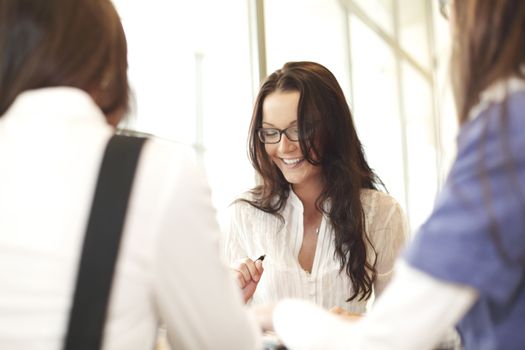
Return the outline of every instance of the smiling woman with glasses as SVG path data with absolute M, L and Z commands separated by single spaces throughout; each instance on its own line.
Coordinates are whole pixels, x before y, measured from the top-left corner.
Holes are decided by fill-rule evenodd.
M 406 223 L 402 209 L 392 197 L 376 189 L 382 184 L 367 162 L 353 122 L 352 115 L 341 88 L 332 73 L 322 65 L 312 62 L 289 62 L 269 76 L 262 85 L 255 103 L 249 138 L 250 159 L 262 183 L 231 205 L 231 218 L 225 237 L 225 256 L 235 271 L 245 300 L 254 306 L 278 301 L 286 297 L 297 297 L 312 301 L 327 309 L 334 307 L 358 314 L 364 313 L 369 299 L 380 294 L 392 276 L 393 262 L 406 240 Z M 264 269 L 258 257 L 265 254 Z

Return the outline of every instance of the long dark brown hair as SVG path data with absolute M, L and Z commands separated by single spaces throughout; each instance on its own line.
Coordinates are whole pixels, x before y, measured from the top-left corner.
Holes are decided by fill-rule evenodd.
M 106 115 L 119 111 L 125 112 L 128 108 L 129 90 L 127 75 L 127 47 L 124 32 L 119 18 L 110 0 L 0 0 L 0 116 L 4 114 L 18 95 L 26 90 L 57 86 L 67 86 L 79 88 L 91 94 L 95 101 Z
M 253 196 L 251 200 L 243 200 L 261 210 L 279 216 L 289 195 L 290 186 L 281 172 L 266 153 L 264 145 L 257 137 L 257 131 L 262 125 L 264 101 L 269 94 L 278 91 L 297 91 L 300 95 L 297 120 L 300 134 L 309 136 L 300 138 L 299 142 L 302 153 L 308 162 L 321 167 L 324 188 L 316 203 L 317 209 L 329 217 L 335 236 L 335 255 L 340 262 L 340 271 L 345 270 L 353 285 L 353 291 L 347 301 L 357 298 L 366 300 L 371 296 L 373 283 L 376 277 L 375 255 L 371 263 L 367 258 L 367 244 L 373 247 L 365 230 L 365 218 L 360 197 L 362 189 L 376 189 L 381 182 L 366 161 L 362 146 L 355 129 L 351 112 L 341 88 L 333 74 L 322 65 L 312 62 L 289 62 L 269 76 L 262 85 L 255 102 L 249 135 L 249 156 L 252 164 L 262 180 L 262 184 L 251 190 Z M 324 208 L 323 203 L 328 200 L 331 205 L 327 212 Z
M 458 115 L 459 123 L 464 124 L 468 122 L 472 108 L 480 102 L 480 96 L 483 91 L 497 83 L 502 82 L 512 77 L 525 78 L 525 1 L 519 0 L 500 0 L 496 1 L 476 0 L 458 0 L 453 3 L 453 56 L 452 61 L 453 83 Z M 488 120 L 482 137 L 477 168 L 478 177 L 482 186 L 484 203 L 490 222 L 490 231 L 497 247 L 501 254 L 506 260 L 511 260 L 502 244 L 501 236 L 491 198 L 491 188 L 487 173 L 486 157 L 483 145 L 487 137 Z M 525 191 L 520 185 L 515 167 L 516 162 L 512 156 L 507 135 L 508 131 L 508 94 L 499 105 L 499 128 L 501 147 L 505 157 L 505 168 L 507 172 L 508 178 L 514 189 L 511 195 L 517 196 L 525 212 Z
M 462 125 L 468 120 L 470 110 L 478 103 L 481 92 L 497 82 L 513 76 L 524 78 L 523 65 L 525 61 L 525 2 L 520 0 L 500 0 L 496 1 L 476 0 L 459 0 L 453 2 L 454 9 L 453 18 L 454 27 L 453 32 L 453 77 L 459 120 Z

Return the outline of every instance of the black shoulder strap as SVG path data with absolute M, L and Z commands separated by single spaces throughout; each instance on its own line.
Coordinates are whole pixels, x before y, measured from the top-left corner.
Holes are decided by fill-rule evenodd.
M 83 245 L 72 306 L 64 350 L 96 350 L 101 347 L 106 314 L 115 266 L 130 193 L 138 160 L 145 139 L 141 138 L 115 135 L 108 142 L 100 170 Z

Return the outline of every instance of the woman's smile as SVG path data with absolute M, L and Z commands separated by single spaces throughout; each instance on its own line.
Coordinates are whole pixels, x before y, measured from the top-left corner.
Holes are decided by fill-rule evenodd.
M 286 166 L 291 167 L 296 167 L 305 160 L 303 157 L 299 157 L 301 158 L 280 158 L 281 160 Z

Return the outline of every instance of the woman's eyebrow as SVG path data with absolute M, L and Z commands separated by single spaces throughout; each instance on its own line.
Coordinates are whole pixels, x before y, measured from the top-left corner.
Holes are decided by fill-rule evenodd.
M 271 124 L 273 123 L 265 122 L 263 120 L 262 125 L 266 124 L 268 126 L 275 128 L 275 125 Z M 288 124 L 287 128 L 289 127 L 297 124 L 297 120 L 296 120 L 292 121 L 292 122 Z

